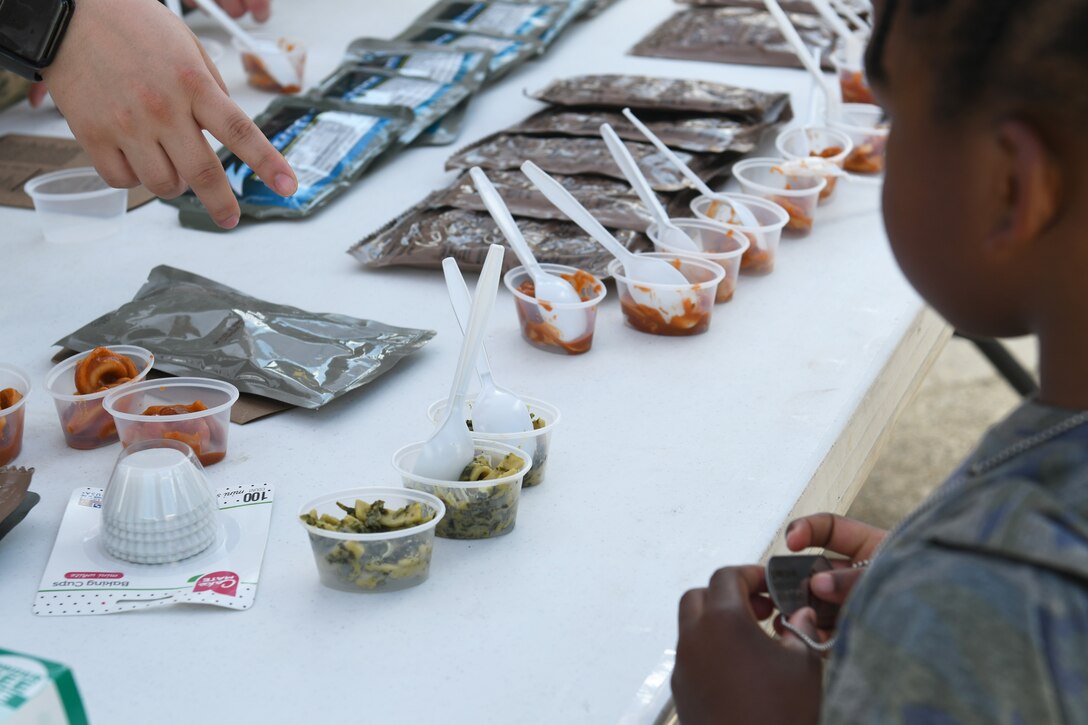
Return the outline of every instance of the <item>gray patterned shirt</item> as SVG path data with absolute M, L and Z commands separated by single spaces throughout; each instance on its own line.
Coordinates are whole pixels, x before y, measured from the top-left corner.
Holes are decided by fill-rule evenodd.
M 1088 723 L 1088 425 L 1078 427 L 975 478 L 964 473 L 971 463 L 992 457 L 1012 444 L 1068 418 L 1072 412 L 1027 403 L 988 433 L 970 460 L 887 545 L 856 588 L 840 618 L 839 637 L 830 659 L 821 720 L 826 723 L 1025 723 Z

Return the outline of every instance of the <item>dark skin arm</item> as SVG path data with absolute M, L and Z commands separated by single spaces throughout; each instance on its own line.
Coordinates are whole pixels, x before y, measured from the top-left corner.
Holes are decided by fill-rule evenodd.
M 714 724 L 815 723 L 819 717 L 822 677 L 820 659 L 794 638 L 772 639 L 758 623 L 774 614 L 774 607 L 767 595 L 764 571 L 759 565 L 723 568 L 714 574 L 707 588 L 690 590 L 681 600 L 676 663 L 672 678 L 672 691 L 678 714 L 684 725 Z M 812 632 L 812 610 L 802 610 L 791 621 Z

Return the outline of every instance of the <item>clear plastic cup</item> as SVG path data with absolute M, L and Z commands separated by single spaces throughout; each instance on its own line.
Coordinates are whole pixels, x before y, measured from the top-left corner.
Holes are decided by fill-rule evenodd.
M 240 54 L 248 85 L 259 90 L 283 94 L 293 94 L 302 91 L 306 57 L 306 47 L 301 42 L 267 33 L 250 33 L 257 42 L 274 44 L 286 53 L 287 59 L 296 75 L 293 84 L 283 85 L 271 75 L 261 57 L 251 52 L 248 47 L 239 42 L 237 38 L 232 38 L 232 45 Z
M 4 466 L 15 460 L 20 453 L 23 441 L 26 399 L 31 389 L 30 379 L 19 368 L 0 363 L 0 466 Z M 14 390 L 19 400 L 13 400 L 16 396 L 2 392 L 9 389 Z
M 598 306 L 607 294 L 604 284 L 596 277 L 577 268 L 563 265 L 545 263 L 540 266 L 547 272 L 564 277 L 578 289 L 582 302 L 575 304 L 541 303 L 530 292 L 532 280 L 523 266 L 514 267 L 504 275 L 504 283 L 513 295 L 523 337 L 529 344 L 539 349 L 559 354 L 576 355 L 588 352 L 592 345 Z M 564 340 L 554 322 L 562 319 L 563 314 L 585 318 L 586 333 L 576 340 Z
M 844 104 L 842 108 L 842 118 L 830 121 L 832 127 L 847 134 L 853 142 L 854 149 L 844 162 L 845 170 L 853 173 L 866 174 L 877 174 L 883 172 L 885 164 L 885 153 L 890 127 L 881 108 L 870 104 Z
M 628 324 L 640 332 L 665 336 L 687 336 L 700 334 L 709 329 L 718 286 L 726 276 L 724 270 L 716 263 L 685 254 L 653 252 L 642 255 L 662 259 L 676 267 L 690 281 L 687 285 L 653 284 L 631 279 L 624 274 L 622 262 L 616 258 L 609 264 L 608 272 L 616 281 L 622 311 Z M 656 305 L 646 303 L 656 300 Z
M 169 439 L 184 442 L 193 449 L 203 466 L 211 466 L 226 457 L 231 408 L 240 395 L 238 389 L 230 383 L 211 379 L 181 377 L 146 381 L 116 389 L 106 395 L 103 404 L 106 411 L 115 421 L 122 445 L 127 446 L 149 439 Z M 192 412 L 143 414 L 150 408 L 179 406 L 184 409 L 199 401 L 206 409 Z
M 842 169 L 845 161 L 853 151 L 853 141 L 845 132 L 827 127 L 801 127 L 788 130 L 779 135 L 776 141 L 776 147 L 786 160 L 804 161 L 810 158 L 820 158 Z M 822 176 L 828 183 L 820 195 L 820 203 L 829 202 L 837 187 L 838 179 L 836 175 L 828 174 Z
M 412 472 L 425 442 L 412 443 L 395 452 L 392 461 L 394 467 L 401 476 L 406 488 L 423 491 L 439 498 L 446 505 L 446 514 L 436 528 L 436 536 L 454 539 L 480 539 L 497 537 L 509 533 L 515 526 L 522 484 L 533 462 L 518 449 L 510 445 L 474 437 L 475 455 L 485 455 L 494 466 L 511 453 L 523 459 L 524 465 L 518 471 L 499 478 L 477 481 L 445 481 L 419 476 Z
M 773 272 L 782 232 L 789 220 L 789 214 L 779 205 L 761 198 L 744 194 L 731 194 L 724 198 L 717 198 L 701 195 L 692 200 L 690 207 L 696 217 L 718 222 L 733 230 L 743 233 L 751 244 L 741 259 L 741 274 L 764 275 Z M 743 225 L 740 218 L 726 199 L 734 199 L 748 208 L 759 222 L 758 226 Z
M 418 502 L 426 514 L 434 514 L 431 519 L 422 524 L 401 530 L 378 533 L 361 533 L 330 531 L 299 521 L 307 531 L 321 584 L 337 590 L 363 593 L 395 591 L 418 585 L 428 579 L 436 527 L 445 516 L 446 508 L 440 499 L 426 492 L 394 487 L 369 487 L 341 491 L 319 497 L 305 504 L 299 511 L 299 517 L 312 512 L 343 518 L 345 512 L 336 505 L 338 501 L 352 507 L 357 499 L 372 504 L 380 499 L 391 511 Z
M 53 398 L 67 445 L 73 449 L 88 450 L 112 444 L 119 440 L 116 425 L 110 414 L 103 409 L 103 400 L 110 392 L 142 381 L 148 374 L 154 362 L 154 355 L 142 347 L 126 345 L 105 346 L 108 350 L 130 357 L 138 370 L 137 376 L 131 381 L 120 385 L 113 389 L 82 395 L 76 393 L 75 372 L 77 365 L 89 355 L 90 351 L 73 356 L 55 366 L 47 375 L 45 384 L 48 391 Z
M 820 196 L 828 184 L 822 177 L 787 174 L 782 170 L 782 160 L 765 158 L 753 158 L 737 162 L 731 170 L 744 192 L 776 203 L 789 213 L 789 221 L 785 229 L 804 234 L 811 232 Z
M 190 447 L 178 440 L 144 440 L 121 451 L 102 501 L 102 545 L 108 554 L 121 560 L 142 564 L 161 564 L 184 560 L 202 552 L 214 543 L 218 535 L 218 506 L 198 458 Z
M 535 429 L 530 433 L 489 433 L 474 431 L 473 435 L 479 439 L 507 444 L 519 449 L 531 459 L 532 467 L 522 483 L 523 489 L 543 484 L 550 450 L 551 437 L 560 420 L 560 412 L 558 408 L 543 401 L 523 397 L 531 416 L 542 423 L 541 427 Z M 427 410 L 427 414 L 432 423 L 439 424 L 443 421 L 448 400 L 444 398 L 432 403 Z M 465 401 L 470 421 L 476 396 L 468 396 Z
M 843 103 L 875 104 L 876 102 L 864 72 L 864 66 L 860 59 L 856 62 L 849 62 L 844 48 L 840 47 L 836 52 L 831 55 L 831 61 L 838 78 Z
M 717 222 L 705 219 L 693 218 L 670 218 L 671 222 L 683 231 L 694 241 L 701 251 L 694 252 L 670 246 L 662 242 L 659 228 L 656 222 L 649 226 L 647 234 L 655 246 L 656 251 L 669 254 L 684 254 L 713 262 L 722 268 L 726 276 L 718 285 L 714 303 L 728 302 L 733 298 L 738 281 L 742 258 L 751 245 L 746 235 Z
M 32 200 L 46 240 L 55 243 L 71 243 L 95 241 L 114 236 L 121 230 L 127 206 L 128 190 L 111 188 L 92 167 L 81 167 L 53 172 L 33 178 L 24 185 L 24 190 Z

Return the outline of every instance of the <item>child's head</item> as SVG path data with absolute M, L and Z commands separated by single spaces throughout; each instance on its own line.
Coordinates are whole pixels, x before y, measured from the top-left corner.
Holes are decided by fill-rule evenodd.
M 877 0 L 876 24 L 866 61 L 870 81 L 892 118 L 884 199 L 885 218 L 892 246 L 907 276 L 932 305 L 963 331 L 1000 336 L 1036 332 L 1050 324 L 1076 289 L 1088 289 L 1088 88 L 1088 0 Z

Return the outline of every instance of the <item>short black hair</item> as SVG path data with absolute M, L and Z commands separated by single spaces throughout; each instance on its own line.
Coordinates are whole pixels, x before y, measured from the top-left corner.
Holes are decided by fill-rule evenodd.
M 913 38 L 919 53 L 929 57 L 936 82 L 934 109 L 940 117 L 954 117 L 987 102 L 1011 103 L 1081 114 L 1088 110 L 1088 0 L 885 0 L 866 54 L 866 71 L 874 83 L 888 82 L 882 59 L 896 14 L 906 12 L 918 31 Z

